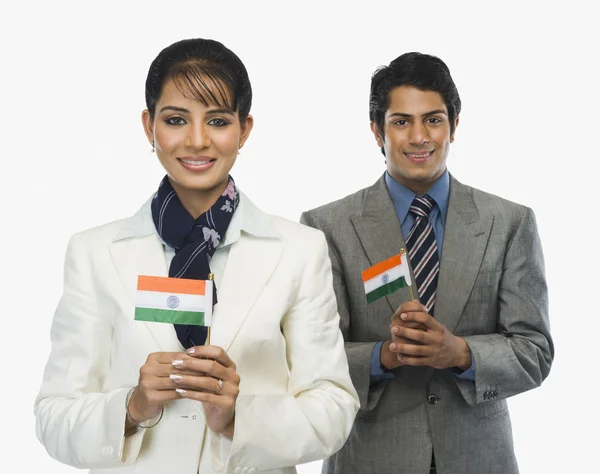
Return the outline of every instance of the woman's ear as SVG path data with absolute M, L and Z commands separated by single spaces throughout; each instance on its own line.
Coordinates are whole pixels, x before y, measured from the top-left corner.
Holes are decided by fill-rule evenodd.
M 249 114 L 244 121 L 240 123 L 241 127 L 241 133 L 239 147 L 241 149 L 245 142 L 248 138 L 252 130 L 253 126 L 253 117 Z
M 142 113 L 142 122 L 145 133 L 150 143 L 154 147 L 154 126 L 153 128 L 154 122 L 152 118 L 148 109 L 145 109 Z

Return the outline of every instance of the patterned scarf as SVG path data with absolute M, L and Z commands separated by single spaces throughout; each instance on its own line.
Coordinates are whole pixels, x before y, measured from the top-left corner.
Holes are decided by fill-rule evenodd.
M 211 208 L 196 219 L 191 216 L 181 203 L 169 181 L 165 175 L 152 201 L 151 206 L 153 220 L 158 233 L 164 242 L 175 250 L 175 255 L 171 262 L 169 270 L 169 277 L 174 278 L 199 279 L 206 280 L 210 272 L 209 261 L 224 237 L 239 202 L 239 194 L 232 177 L 229 176 L 227 188 Z M 179 341 L 186 348 L 204 344 L 207 333 L 206 327 L 200 326 L 174 324 Z M 216 285 L 213 285 L 213 305 L 217 303 Z

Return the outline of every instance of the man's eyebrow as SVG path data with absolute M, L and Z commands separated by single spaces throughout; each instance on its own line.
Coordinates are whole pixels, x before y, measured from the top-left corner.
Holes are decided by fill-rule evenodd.
M 441 109 L 436 109 L 422 114 L 422 116 L 426 116 L 425 117 L 438 114 L 442 114 L 446 115 L 446 111 L 445 111 Z M 398 117 L 409 118 L 413 117 L 413 115 L 400 112 L 397 112 L 390 114 L 390 117 Z
M 437 109 L 423 114 L 423 116 L 427 116 L 439 114 L 443 114 L 445 115 L 447 114 L 446 111 L 445 111 L 441 109 Z

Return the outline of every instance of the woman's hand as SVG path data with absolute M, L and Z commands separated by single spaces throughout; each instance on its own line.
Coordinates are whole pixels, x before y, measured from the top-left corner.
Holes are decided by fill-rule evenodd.
M 203 403 L 208 426 L 212 431 L 232 436 L 235 404 L 239 391 L 240 378 L 237 374 L 235 365 L 223 349 L 215 346 L 196 346 L 184 352 L 160 352 L 150 354 L 141 369 L 138 384 L 130 398 L 128 408 L 130 416 L 137 424 L 154 418 L 160 414 L 162 407 L 166 402 L 183 397 L 199 401 Z
M 175 390 L 176 385 L 171 378 L 172 375 L 178 372 L 177 368 L 173 365 L 173 361 L 180 360 L 187 356 L 182 352 L 157 352 L 149 355 L 145 363 L 140 369 L 140 373 L 138 383 L 130 398 L 128 406 L 129 415 L 135 422 L 140 423 L 154 418 L 160 414 L 162 407 L 165 402 L 179 398 Z
M 235 405 L 239 392 L 240 377 L 236 372 L 236 366 L 225 351 L 221 347 L 207 345 L 209 346 L 195 346 L 186 351 L 187 356 L 173 363 L 177 370 L 171 378 L 176 385 L 179 396 L 202 402 L 205 412 L 208 427 L 214 432 L 224 434 L 233 438 Z

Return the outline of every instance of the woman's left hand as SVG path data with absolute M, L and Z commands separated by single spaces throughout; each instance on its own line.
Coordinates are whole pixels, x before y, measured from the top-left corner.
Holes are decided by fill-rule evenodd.
M 175 375 L 171 377 L 180 396 L 202 402 L 205 412 L 208 427 L 214 432 L 223 434 L 233 437 L 234 427 L 235 404 L 239 393 L 240 378 L 236 371 L 236 366 L 223 349 L 216 346 L 204 345 L 190 348 L 186 350 L 187 357 L 183 358 L 176 368 Z M 196 376 L 188 374 L 190 370 L 196 372 Z

